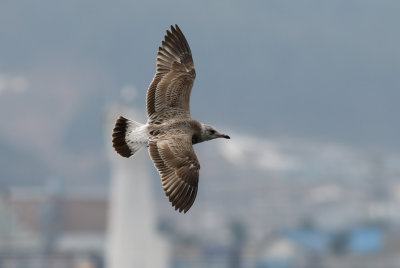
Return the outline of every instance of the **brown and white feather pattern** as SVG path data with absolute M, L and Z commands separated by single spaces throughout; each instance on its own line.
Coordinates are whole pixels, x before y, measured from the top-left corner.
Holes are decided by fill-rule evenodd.
M 164 40 L 159 48 L 157 55 L 156 75 L 149 87 L 147 94 L 147 114 L 149 119 L 149 123 L 160 124 L 167 120 L 177 117 L 183 119 L 190 118 L 190 96 L 194 81 L 196 76 L 191 51 L 187 41 L 185 37 L 177 25 L 171 26 L 171 30 L 167 32 Z
M 211 127 L 192 119 L 190 113 L 190 95 L 196 75 L 190 47 L 179 27 L 175 25 L 168 30 L 162 45 L 158 50 L 157 57 L 156 73 L 147 91 L 147 112 L 148 120 L 146 125 L 121 117 L 117 121 L 113 133 L 113 146 L 118 153 L 125 157 L 129 157 L 137 152 L 141 148 L 148 146 L 150 156 L 161 177 L 162 186 L 172 205 L 177 210 L 187 212 L 193 204 L 197 194 L 200 165 L 193 148 L 193 144 L 217 138 L 229 138 L 229 136 L 220 133 Z
M 187 212 L 194 203 L 197 193 L 200 165 L 192 146 L 192 137 L 191 133 L 177 133 L 174 135 L 168 135 L 168 137 L 160 137 L 154 140 L 150 140 L 149 145 L 149 153 L 161 177 L 162 182 L 162 186 L 172 205 L 177 210 Z

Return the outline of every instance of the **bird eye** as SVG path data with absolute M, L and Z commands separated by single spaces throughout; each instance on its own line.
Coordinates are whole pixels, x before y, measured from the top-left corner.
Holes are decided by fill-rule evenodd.
M 209 132 L 211 135 L 215 134 L 216 131 L 214 130 L 209 130 Z

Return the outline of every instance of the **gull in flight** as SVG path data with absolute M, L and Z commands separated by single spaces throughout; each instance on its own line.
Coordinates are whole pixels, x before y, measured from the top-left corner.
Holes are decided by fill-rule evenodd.
M 117 153 L 124 157 L 130 157 L 143 147 L 148 147 L 150 156 L 161 177 L 163 190 L 175 209 L 185 213 L 190 209 L 196 198 L 198 185 L 200 164 L 193 148 L 193 144 L 218 138 L 231 139 L 228 135 L 220 133 L 211 126 L 204 124 L 192 119 L 190 112 L 190 96 L 196 75 L 190 48 L 185 37 L 179 27 L 175 25 L 168 30 L 162 45 L 158 50 L 156 61 L 156 73 L 147 91 L 147 112 L 148 120 L 145 125 L 125 118 L 121 116 L 117 119 L 112 136 L 113 146 Z

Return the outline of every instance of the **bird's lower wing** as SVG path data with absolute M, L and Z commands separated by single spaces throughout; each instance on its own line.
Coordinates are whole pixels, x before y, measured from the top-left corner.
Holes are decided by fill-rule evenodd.
M 172 205 L 176 210 L 187 212 L 193 204 L 196 197 L 199 177 L 199 173 L 200 165 L 196 155 L 193 149 L 190 135 L 181 134 L 165 138 L 150 141 L 149 146 L 149 152 L 155 166 L 159 172 L 162 182 L 162 186 Z

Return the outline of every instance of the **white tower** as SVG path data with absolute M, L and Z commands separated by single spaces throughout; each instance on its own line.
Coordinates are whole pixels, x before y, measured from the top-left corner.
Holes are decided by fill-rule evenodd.
M 109 156 L 111 163 L 111 182 L 109 214 L 108 239 L 107 251 L 106 255 L 107 261 L 107 268 L 141 268 L 168 267 L 169 257 L 167 246 L 157 230 L 156 214 L 151 187 L 151 178 L 149 170 L 149 157 L 146 150 L 140 151 L 130 158 L 124 158 L 118 155 L 111 146 L 111 135 L 115 122 L 119 115 L 140 121 L 143 117 L 131 108 L 118 106 L 120 108 L 113 108 L 108 112 L 106 126 L 106 138 L 108 138 Z M 132 87 L 131 91 L 128 89 L 123 89 L 122 93 L 131 95 L 132 101 L 135 95 Z

